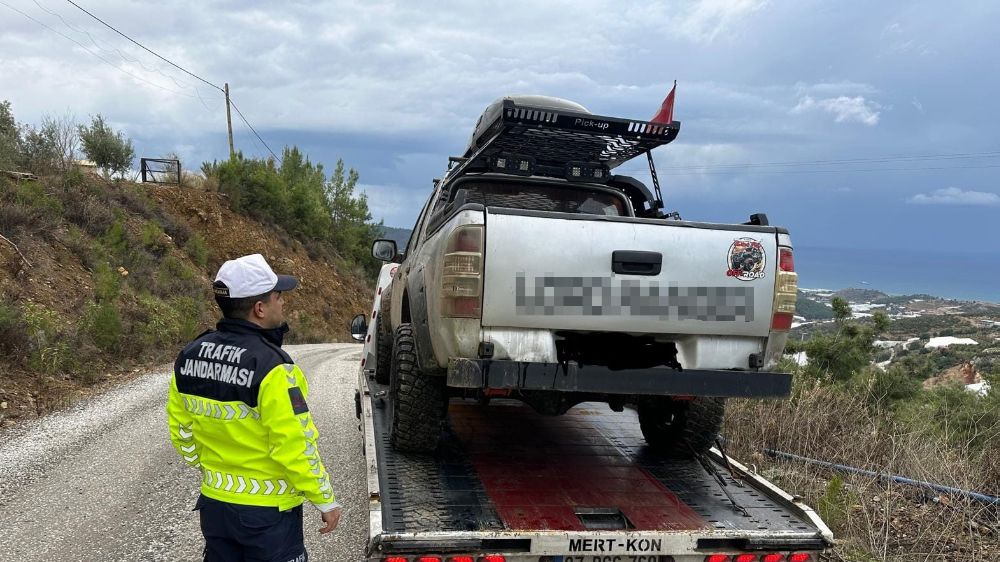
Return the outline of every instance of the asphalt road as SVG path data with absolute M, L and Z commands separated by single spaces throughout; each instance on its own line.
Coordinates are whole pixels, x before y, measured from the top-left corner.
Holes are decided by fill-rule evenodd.
M 203 545 L 196 512 L 192 511 L 198 492 L 201 473 L 186 466 L 170 444 L 164 411 L 170 373 L 163 371 L 146 375 L 69 411 L 54 414 L 15 429 L 0 440 L 0 561 L 200 561 Z M 367 495 L 362 445 L 353 398 L 361 349 L 357 343 L 285 346 L 310 381 L 309 407 L 320 430 L 320 452 L 333 478 L 334 492 L 346 508 L 338 529 L 321 537 L 319 513 L 307 503 L 305 510 L 306 541 L 310 562 L 361 560 L 367 531 Z

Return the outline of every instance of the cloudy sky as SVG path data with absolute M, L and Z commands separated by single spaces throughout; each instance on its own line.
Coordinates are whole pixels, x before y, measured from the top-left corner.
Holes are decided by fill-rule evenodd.
M 230 83 L 234 101 L 271 148 L 294 144 L 331 170 L 338 157 L 358 170 L 374 215 L 390 226 L 409 227 L 449 155 L 460 154 L 481 111 L 494 99 L 508 93 L 539 93 L 573 99 L 599 114 L 649 119 L 675 79 L 678 83 L 675 118 L 683 123 L 678 141 L 655 151 L 667 206 L 687 219 L 742 223 L 751 212 L 767 212 L 773 223 L 789 226 L 797 245 L 997 253 L 1000 156 L 1000 59 L 996 56 L 1000 6 L 995 0 L 951 2 L 930 1 L 778 0 L 471 2 L 137 2 L 81 0 L 77 3 L 160 54 L 214 84 Z M 80 122 L 99 112 L 133 138 L 140 156 L 180 155 L 188 168 L 228 155 L 221 93 L 155 58 L 63 0 L 0 0 L 0 99 L 11 100 L 18 120 L 35 124 L 43 114 L 74 114 Z M 267 153 L 234 115 L 237 147 L 252 156 Z M 623 166 L 648 179 L 640 164 Z

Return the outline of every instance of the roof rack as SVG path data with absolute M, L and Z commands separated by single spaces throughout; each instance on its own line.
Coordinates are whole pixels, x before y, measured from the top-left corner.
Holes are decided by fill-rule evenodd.
M 451 182 L 467 172 L 487 170 L 516 174 L 568 178 L 571 169 L 582 167 L 600 182 L 607 181 L 609 171 L 633 158 L 675 140 L 681 124 L 676 121 L 666 124 L 604 116 L 558 108 L 520 104 L 508 97 L 499 101 L 503 105 L 493 123 L 484 128 L 481 134 L 473 140 L 464 158 L 449 159 L 451 167 L 443 181 Z M 484 115 L 484 119 L 491 113 L 492 105 Z

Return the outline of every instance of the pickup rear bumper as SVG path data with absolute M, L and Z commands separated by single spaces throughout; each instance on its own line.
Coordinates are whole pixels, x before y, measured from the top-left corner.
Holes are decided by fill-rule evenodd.
M 790 396 L 792 374 L 755 371 L 704 370 L 687 370 L 679 371 L 663 367 L 656 368 L 612 370 L 602 366 L 580 366 L 573 361 L 566 364 L 525 362 L 501 360 L 452 358 L 447 373 L 447 386 L 457 388 L 543 390 L 563 392 L 654 396 L 654 395 L 776 398 Z

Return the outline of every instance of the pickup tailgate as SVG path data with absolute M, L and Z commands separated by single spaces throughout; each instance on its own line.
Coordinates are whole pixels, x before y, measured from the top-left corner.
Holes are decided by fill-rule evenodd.
M 693 334 L 767 337 L 770 327 L 777 262 L 777 229 L 773 227 L 720 225 L 672 221 L 487 208 L 482 326 L 638 333 Z

